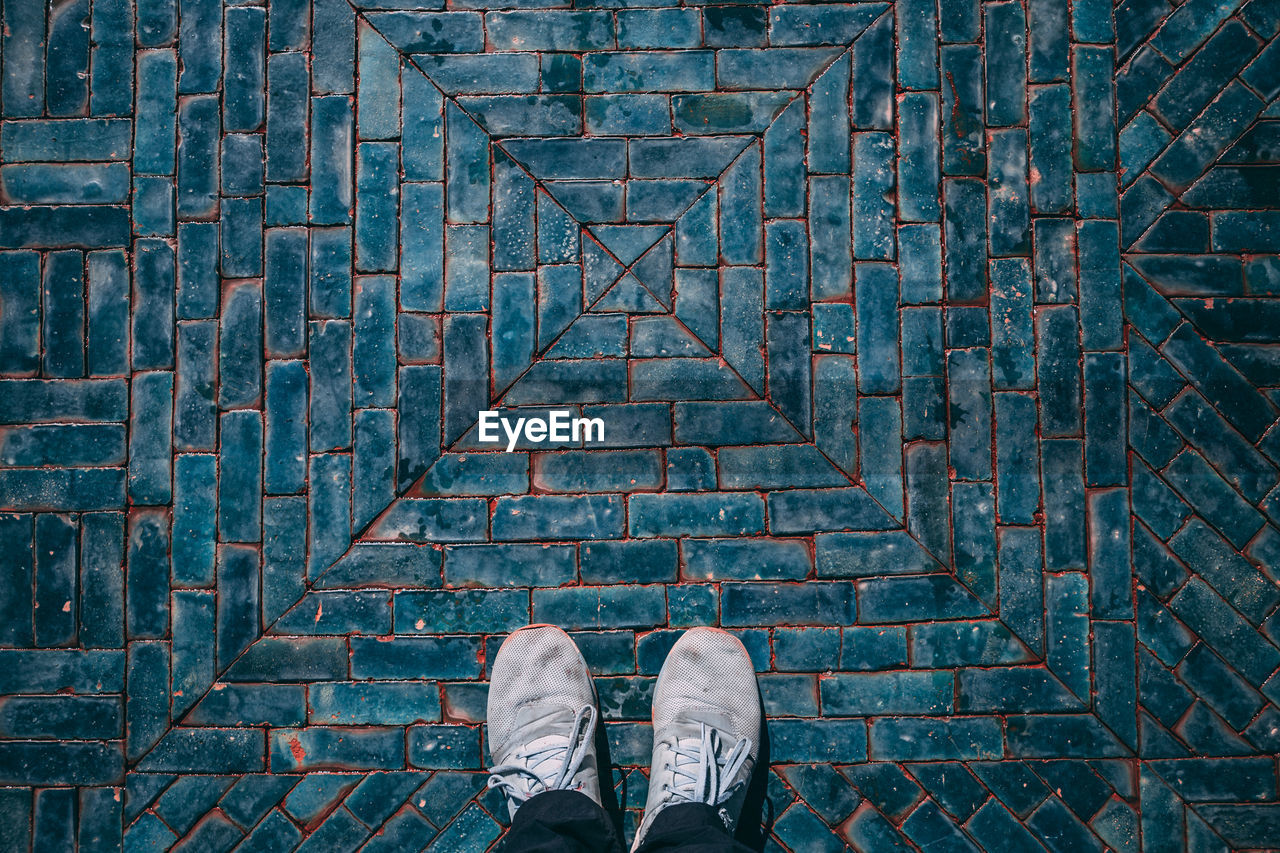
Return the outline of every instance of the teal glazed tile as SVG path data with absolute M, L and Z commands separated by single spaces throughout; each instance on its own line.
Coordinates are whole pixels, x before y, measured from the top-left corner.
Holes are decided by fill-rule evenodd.
M 741 638 L 759 675 L 770 766 L 758 768 L 771 820 L 748 828 L 764 850 L 1200 850 L 1280 848 L 1274 763 L 1280 695 L 1280 395 L 1276 295 L 1280 290 L 1276 3 L 912 0 L 812 4 L 347 0 L 71 0 L 4 8 L 0 108 L 0 847 L 17 850 L 250 849 L 489 850 L 510 821 L 499 792 L 486 792 L 488 675 L 502 638 L 534 620 L 568 628 L 594 674 L 629 829 L 645 799 L 653 680 L 683 629 L 716 626 Z

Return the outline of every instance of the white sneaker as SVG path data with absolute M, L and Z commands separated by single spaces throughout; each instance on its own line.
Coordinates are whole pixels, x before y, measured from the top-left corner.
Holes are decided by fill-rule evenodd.
M 693 628 L 684 633 L 672 648 L 658 675 L 653 702 L 653 749 L 648 795 L 644 815 L 631 849 L 637 850 L 657 815 L 668 806 L 684 803 L 700 803 L 716 807 L 728 830 L 735 828 L 756 758 L 761 719 L 755 670 L 744 646 L 734 635 L 715 628 Z
M 598 714 L 594 685 L 584 658 L 570 637 L 558 627 L 532 624 L 509 635 L 495 656 L 487 702 L 488 747 L 493 760 L 488 786 L 503 790 L 512 816 L 532 795 L 551 790 L 577 790 L 601 803 L 594 737 Z

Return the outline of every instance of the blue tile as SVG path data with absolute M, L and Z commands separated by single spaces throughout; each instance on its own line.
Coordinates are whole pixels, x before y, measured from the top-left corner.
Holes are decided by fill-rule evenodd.
M 267 65 L 267 103 L 265 148 L 266 158 L 266 178 L 271 181 L 299 180 L 306 177 L 309 136 L 308 110 L 309 106 L 306 57 L 299 53 L 283 53 L 270 55 Z M 272 38 L 277 35 L 273 15 Z
M 929 93 L 911 93 L 904 96 L 901 103 L 900 158 L 898 166 L 898 181 L 900 188 L 899 209 L 904 220 L 916 222 L 937 222 L 941 215 L 939 202 L 940 154 L 937 136 L 939 102 L 937 96 Z M 936 69 L 930 62 L 930 70 L 936 77 Z

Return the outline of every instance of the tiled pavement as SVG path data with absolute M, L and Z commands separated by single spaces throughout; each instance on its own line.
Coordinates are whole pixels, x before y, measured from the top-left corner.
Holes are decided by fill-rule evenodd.
M 1027 0 L 751 5 L 493 3 L 398 0 L 63 0 L 4 4 L 0 248 L 0 848 L 6 850 L 485 850 L 501 832 L 502 809 L 482 788 L 484 667 L 504 632 L 535 618 L 572 628 L 598 674 L 621 801 L 642 802 L 651 680 L 678 628 L 708 622 L 738 631 L 756 658 L 771 723 L 764 817 L 770 850 L 1205 851 L 1280 848 L 1280 587 L 1280 4 L 1275 0 Z M 527 444 L 508 455 L 476 442 L 475 411 L 493 406 L 569 408 L 607 420 L 607 450 Z

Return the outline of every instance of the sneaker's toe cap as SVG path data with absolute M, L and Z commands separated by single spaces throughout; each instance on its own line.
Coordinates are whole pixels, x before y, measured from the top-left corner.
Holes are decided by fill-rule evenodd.
M 487 719 L 491 741 L 502 742 L 519 723 L 525 709 L 535 705 L 545 710 L 562 709 L 571 713 L 595 702 L 594 687 L 585 661 L 573 640 L 562 629 L 546 625 L 534 625 L 517 630 L 504 641 L 494 659 L 487 702 Z
M 722 630 L 711 628 L 695 628 L 685 632 L 672 648 L 659 674 L 654 697 L 654 725 L 656 730 L 675 718 L 707 717 L 707 721 L 737 738 L 751 738 L 753 745 L 759 742 L 760 702 L 754 666 L 746 649 L 738 638 Z

